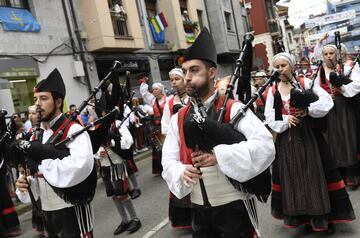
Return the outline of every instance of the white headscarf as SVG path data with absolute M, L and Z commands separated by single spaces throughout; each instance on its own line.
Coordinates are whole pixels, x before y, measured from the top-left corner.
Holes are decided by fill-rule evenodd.
M 176 75 L 182 78 L 183 80 L 184 76 L 183 72 L 181 68 L 173 68 L 169 73 L 169 77 L 171 77 L 171 75 Z
M 164 96 L 165 94 L 166 96 L 164 85 L 161 83 L 154 83 L 152 86 L 152 88 L 157 88 L 161 90 Z
M 336 58 L 337 61 L 339 56 L 338 50 L 336 46 L 332 44 L 328 44 L 324 46 L 322 50 L 322 55 L 323 57 L 324 50 L 327 48 L 331 48 L 335 50 Z
M 278 59 L 283 59 L 287 61 L 292 69 L 294 69 L 296 62 L 296 61 L 293 55 L 290 54 L 285 52 L 280 53 L 276 54 L 273 58 L 273 66 L 275 62 Z

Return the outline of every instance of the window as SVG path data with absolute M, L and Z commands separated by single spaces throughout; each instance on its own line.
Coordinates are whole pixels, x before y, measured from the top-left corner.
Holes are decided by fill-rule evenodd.
M 183 11 L 186 10 L 187 12 L 187 3 L 186 2 L 188 1 L 184 0 L 179 0 L 180 10 L 181 8 L 181 13 L 185 12 Z
M 293 42 L 292 36 L 290 32 L 288 32 L 288 36 L 289 42 L 291 45 Z
M 226 12 L 224 13 L 225 17 L 225 21 L 227 30 L 230 31 L 232 30 L 231 18 L 231 14 L 230 12 Z
M 28 106 L 33 104 L 34 103 L 33 99 L 33 95 L 32 88 L 36 85 L 36 81 L 35 77 L 30 79 L 24 79 L 14 80 L 10 81 L 13 83 L 13 88 L 11 89 L 11 93 L 15 112 L 19 113 L 22 112 L 26 112 Z
M 246 15 L 242 15 L 242 19 L 243 23 L 244 31 L 245 32 L 251 31 L 251 27 L 249 25 L 248 19 Z
M 204 25 L 203 24 L 203 17 L 202 19 L 203 15 L 203 11 L 201 10 L 197 10 L 198 22 L 200 30 L 203 29 Z
M 146 9 L 147 17 L 150 18 L 155 16 L 156 14 L 157 16 L 156 4 L 156 0 L 147 0 L 145 1 Z
M 24 8 L 29 10 L 29 8 L 28 1 L 26 0 L 0 0 L 0 6 L 10 7 L 19 8 Z
M 273 19 L 275 18 L 275 14 L 274 11 L 273 6 L 275 6 L 272 2 L 272 0 L 265 0 L 265 4 L 267 13 L 269 19 Z

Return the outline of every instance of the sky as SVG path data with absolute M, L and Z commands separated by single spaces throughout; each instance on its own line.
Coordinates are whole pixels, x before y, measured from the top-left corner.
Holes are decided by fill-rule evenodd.
M 291 25 L 292 25 L 296 28 L 297 28 L 309 18 L 309 15 L 317 15 L 326 12 L 326 0 L 290 0 L 290 2 L 287 2 L 286 1 L 282 0 L 279 2 L 286 2 L 287 3 L 281 4 L 282 5 L 287 6 L 289 7 L 288 12 L 289 17 L 288 19 Z

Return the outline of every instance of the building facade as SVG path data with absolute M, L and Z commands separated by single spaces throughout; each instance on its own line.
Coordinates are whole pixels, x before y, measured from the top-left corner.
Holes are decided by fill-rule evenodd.
M 2 21 L 2 27 L 0 27 L 0 57 L 0 77 L 11 82 L 12 88 L 0 90 L 0 108 L 6 109 L 10 114 L 16 112 L 26 112 L 28 106 L 33 104 L 33 99 L 32 90 L 38 81 L 46 77 L 54 68 L 58 68 L 64 79 L 67 90 L 66 102 L 79 105 L 81 101 L 87 97 L 92 85 L 97 82 L 97 74 L 95 71 L 95 65 L 91 63 L 91 55 L 86 55 L 83 51 L 83 57 L 80 56 L 80 46 L 76 39 L 75 28 L 81 33 L 81 26 L 75 27 L 74 21 L 78 20 L 78 16 L 73 12 L 79 12 L 73 9 L 78 7 L 78 1 L 70 1 L 65 0 L 57 1 L 27 0 L 20 0 L 18 1 L 0 1 L 0 17 Z M 83 62 L 82 59 L 86 59 L 90 62 Z M 10 27 L 5 24 L 10 22 Z M 10 28 L 14 26 L 19 28 Z
M 279 0 L 246 0 L 245 6 L 247 10 L 250 24 L 250 30 L 254 32 L 255 37 L 254 42 L 254 70 L 272 69 L 271 60 L 276 53 L 283 52 L 295 53 L 296 49 L 296 45 L 293 38 L 293 26 L 290 25 L 287 19 L 288 15 L 288 8 L 283 6 L 275 5 Z
M 130 71 L 131 87 L 136 91 L 139 85 L 137 79 L 140 74 L 147 74 L 152 82 L 163 82 L 169 90 L 170 86 L 168 73 L 172 68 L 179 66 L 181 57 L 185 51 L 192 43 L 203 27 L 208 27 L 214 36 L 219 57 L 219 77 L 232 73 L 234 54 L 238 54 L 245 31 L 243 17 L 245 13 L 239 15 L 242 11 L 239 0 L 214 1 L 198 0 L 170 0 L 166 1 L 154 0 L 109 0 L 105 1 L 81 0 L 80 10 L 87 33 L 87 44 L 94 57 L 100 78 L 104 77 L 114 60 L 122 61 L 123 66 L 120 72 L 120 79 L 124 80 L 126 71 Z M 164 29 L 156 31 L 157 24 L 154 24 L 154 20 L 159 20 L 161 16 Z

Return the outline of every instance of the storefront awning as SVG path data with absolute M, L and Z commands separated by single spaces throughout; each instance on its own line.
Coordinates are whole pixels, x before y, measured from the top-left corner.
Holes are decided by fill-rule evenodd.
M 41 28 L 40 25 L 29 11 L 25 9 L 14 8 L 4 7 L 0 7 L 0 21 L 2 24 L 4 32 L 5 31 L 11 31 L 32 32 L 39 32 Z

